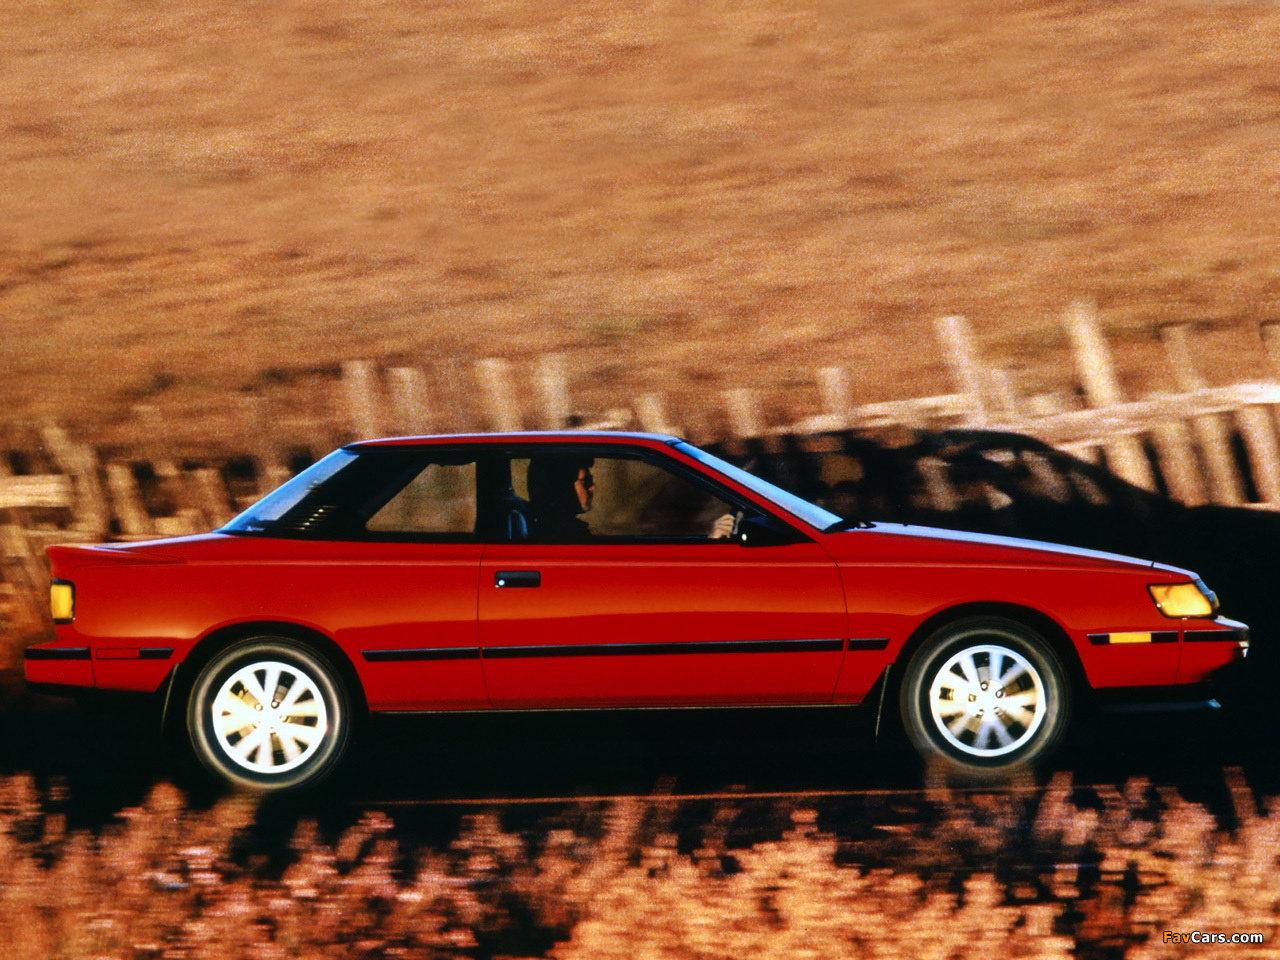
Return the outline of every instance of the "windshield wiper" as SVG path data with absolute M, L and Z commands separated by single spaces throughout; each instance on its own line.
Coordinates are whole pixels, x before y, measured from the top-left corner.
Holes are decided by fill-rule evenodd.
M 823 529 L 822 533 L 827 534 L 857 528 L 870 528 L 874 526 L 873 522 L 864 519 L 854 518 L 843 518 Z

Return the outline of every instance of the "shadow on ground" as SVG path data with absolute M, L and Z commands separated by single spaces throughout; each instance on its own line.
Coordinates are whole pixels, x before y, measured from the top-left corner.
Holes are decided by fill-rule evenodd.
M 313 794 L 289 796 L 283 803 L 293 816 L 312 815 L 339 828 L 368 806 L 422 807 L 419 832 L 450 831 L 467 810 L 514 803 L 542 807 L 601 802 L 601 798 L 672 793 L 680 796 L 778 794 L 837 803 L 844 794 L 885 794 L 918 797 L 934 782 L 899 735 L 891 730 L 877 741 L 870 714 L 848 709 L 774 709 L 761 710 L 582 712 L 461 716 L 382 717 L 371 720 L 340 771 Z M 121 809 L 141 803 L 158 779 L 174 781 L 197 807 L 209 805 L 226 792 L 201 775 L 174 745 L 161 743 L 152 713 L 28 697 L 4 714 L 7 747 L 0 774 L 30 771 L 44 787 L 63 788 L 70 825 L 97 826 L 112 820 Z M 1138 776 L 1213 808 L 1225 804 L 1222 769 L 1238 767 L 1259 794 L 1280 794 L 1280 779 L 1270 738 L 1251 735 L 1251 716 L 1226 710 L 1208 714 L 1090 714 L 1079 718 L 1065 747 L 1034 778 L 1014 783 L 1020 787 L 1047 783 L 1056 772 L 1067 771 L 1076 785 L 1122 784 Z

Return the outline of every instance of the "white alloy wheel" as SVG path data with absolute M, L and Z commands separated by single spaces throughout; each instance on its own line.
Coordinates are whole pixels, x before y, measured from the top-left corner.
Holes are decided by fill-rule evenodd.
M 351 721 L 350 700 L 338 673 L 322 655 L 296 641 L 284 638 L 262 637 L 238 642 L 218 653 L 202 668 L 193 685 L 187 707 L 187 726 L 196 757 L 214 774 L 228 782 L 261 790 L 283 789 L 315 784 L 331 771 L 340 760 L 348 740 Z
M 280 774 L 303 765 L 319 748 L 328 728 L 328 712 L 315 681 L 302 670 L 278 661 L 253 662 L 236 671 L 223 682 L 212 703 L 213 723 L 217 743 L 233 763 L 257 773 Z
M 907 662 L 902 678 L 900 704 L 905 730 L 922 756 L 941 761 L 958 772 L 986 777 L 1032 763 L 1048 755 L 1061 741 L 1069 720 L 1071 696 L 1068 674 L 1057 651 L 1044 637 L 1023 623 L 996 617 L 976 617 L 947 624 L 925 640 Z
M 940 734 L 956 749 L 977 757 L 997 757 L 1017 751 L 1034 738 L 1045 717 L 1045 693 L 1043 681 L 1033 665 L 1017 652 L 1001 645 L 980 644 L 957 651 L 935 675 L 929 691 L 930 712 Z

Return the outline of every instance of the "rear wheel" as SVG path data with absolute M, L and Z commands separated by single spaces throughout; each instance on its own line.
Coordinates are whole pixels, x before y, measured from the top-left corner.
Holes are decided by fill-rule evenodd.
M 187 727 L 195 755 L 208 770 L 227 782 L 262 790 L 293 788 L 314 784 L 330 773 L 341 759 L 351 732 L 351 703 L 336 670 L 322 656 L 296 642 L 282 638 L 264 637 L 242 641 L 217 654 L 201 671 L 193 685 L 187 707 Z
M 1044 758 L 1061 742 L 1070 714 L 1070 693 L 1061 659 L 1045 639 L 1022 623 L 998 618 L 976 618 L 949 624 L 930 637 L 908 662 L 901 690 L 901 708 L 906 730 L 917 750 L 927 758 L 939 758 L 956 770 L 982 775 L 1001 774 Z

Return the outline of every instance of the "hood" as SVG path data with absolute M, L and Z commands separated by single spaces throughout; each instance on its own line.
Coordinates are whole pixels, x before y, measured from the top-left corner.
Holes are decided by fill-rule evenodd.
M 1139 558 L 1042 541 L 905 524 L 876 522 L 872 527 L 838 532 L 825 538 L 822 543 L 838 561 L 962 564 L 1001 566 L 1065 567 L 1095 569 L 1155 570 L 1195 577 L 1189 571 Z

